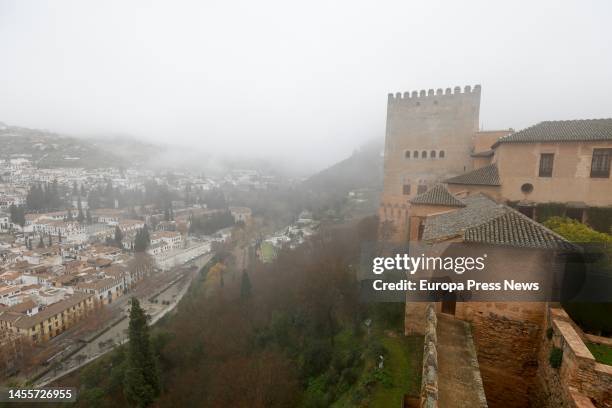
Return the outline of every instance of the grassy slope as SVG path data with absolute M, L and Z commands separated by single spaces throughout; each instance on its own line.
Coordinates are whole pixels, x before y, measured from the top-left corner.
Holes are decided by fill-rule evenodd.
M 406 337 L 401 335 L 397 337 L 384 336 L 381 340 L 388 353 L 385 364 L 392 378 L 393 383 L 391 387 L 387 388 L 379 385 L 374 389 L 370 403 L 370 407 L 375 408 L 394 407 L 398 407 L 402 406 L 402 402 L 405 394 L 414 396 L 419 394 L 420 389 L 423 345 L 423 338 L 414 336 Z
M 587 343 L 586 345 L 593 355 L 598 362 L 608 365 L 612 365 L 612 347 L 593 343 Z

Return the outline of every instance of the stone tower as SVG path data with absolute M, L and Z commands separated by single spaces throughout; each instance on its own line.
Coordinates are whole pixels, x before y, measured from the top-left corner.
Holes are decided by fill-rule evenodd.
M 471 170 L 471 156 L 475 136 L 478 130 L 481 87 L 477 84 L 473 89 L 467 85 L 462 92 L 461 87 L 425 91 L 425 90 L 393 94 L 389 94 L 387 112 L 384 166 L 384 187 L 379 210 L 381 221 L 392 221 L 395 228 L 394 241 L 403 241 L 406 235 L 407 219 L 407 211 L 410 199 L 441 180 Z

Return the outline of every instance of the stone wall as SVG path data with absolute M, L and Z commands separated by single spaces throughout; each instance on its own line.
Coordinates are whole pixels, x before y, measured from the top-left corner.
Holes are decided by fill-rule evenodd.
M 543 336 L 538 363 L 538 387 L 532 398 L 532 405 L 545 408 L 612 408 L 612 366 L 605 365 L 597 362 L 586 346 L 584 340 L 587 336 L 582 332 L 562 309 L 550 308 L 547 315 L 547 324 L 552 337 Z M 549 359 L 550 353 L 554 346 L 564 351 L 560 368 L 552 368 Z
M 438 408 L 438 371 L 437 348 L 437 318 L 433 304 L 428 304 L 426 307 L 425 330 L 422 379 L 421 390 L 421 408 Z

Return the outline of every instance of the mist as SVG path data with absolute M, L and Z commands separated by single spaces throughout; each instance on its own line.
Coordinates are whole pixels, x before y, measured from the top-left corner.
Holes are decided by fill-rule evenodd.
M 384 137 L 387 93 L 392 92 L 482 84 L 481 125 L 484 129 L 523 128 L 544 120 L 612 117 L 612 27 L 609 23 L 612 4 L 606 1 L 472 2 L 313 1 L 307 2 L 268 1 L 36 1 L 0 0 L 0 121 L 13 125 L 47 129 L 76 136 L 127 134 L 146 141 L 184 147 L 214 155 L 265 160 L 310 172 L 341 160 L 366 141 Z

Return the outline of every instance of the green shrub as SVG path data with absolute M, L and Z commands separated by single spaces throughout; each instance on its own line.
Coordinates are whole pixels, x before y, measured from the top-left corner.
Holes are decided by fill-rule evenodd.
M 551 340 L 553 336 L 553 330 L 552 328 L 548 328 L 546 331 L 546 336 L 548 340 Z
M 563 356 L 563 350 L 559 348 L 555 347 L 554 346 L 551 350 L 549 357 L 549 362 L 552 368 L 553 368 L 557 369 L 561 367 Z
M 547 227 L 572 242 L 579 243 L 603 243 L 612 244 L 612 235 L 596 231 L 588 226 L 575 220 L 565 217 L 551 217 L 543 224 Z

